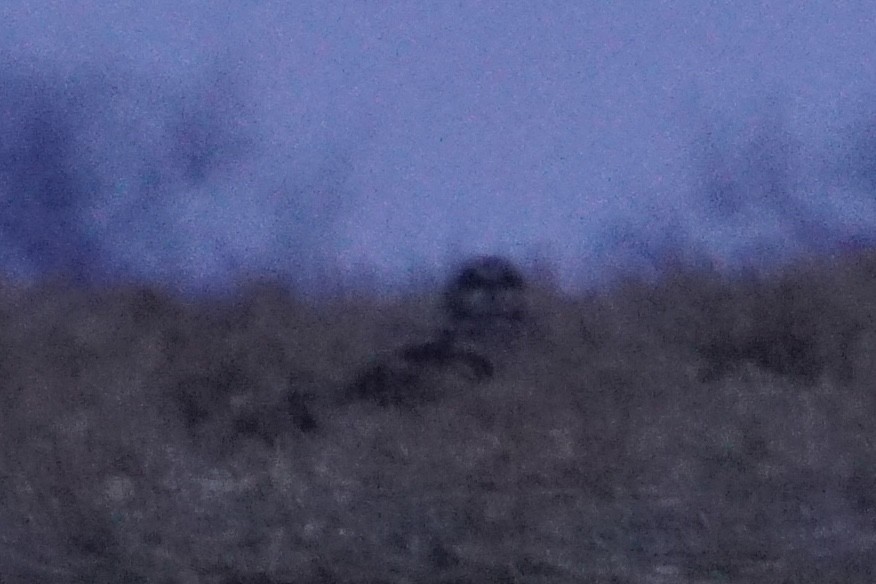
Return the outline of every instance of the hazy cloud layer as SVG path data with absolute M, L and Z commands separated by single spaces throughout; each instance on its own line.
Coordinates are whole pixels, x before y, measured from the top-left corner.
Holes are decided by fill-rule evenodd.
M 521 4 L 410 2 L 388 5 L 266 1 L 53 2 L 9 1 L 0 6 L 0 229 L 5 271 L 27 279 L 62 270 L 82 279 L 132 278 L 172 282 L 187 290 L 220 289 L 240 270 L 277 274 L 311 288 L 370 275 L 383 283 L 407 282 L 416 270 L 439 269 L 459 254 L 494 251 L 525 258 L 544 252 L 559 265 L 564 284 L 596 280 L 617 267 L 645 270 L 674 248 L 734 265 L 870 242 L 876 232 L 876 115 L 872 106 L 876 77 L 872 46 L 876 7 L 865 2 L 843 4 L 763 2 L 710 8 L 699 2 L 643 3 L 637 8 L 555 2 Z

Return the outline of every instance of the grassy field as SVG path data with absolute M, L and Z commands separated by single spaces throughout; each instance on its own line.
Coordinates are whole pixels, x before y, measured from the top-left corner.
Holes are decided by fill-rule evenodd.
M 530 291 L 531 318 L 520 336 L 483 344 L 496 369 L 492 379 L 476 384 L 449 367 L 418 378 L 413 392 L 427 388 L 435 400 L 398 407 L 340 399 L 359 371 L 406 343 L 426 341 L 441 324 L 437 294 L 384 302 L 359 297 L 314 306 L 295 299 L 278 286 L 254 284 L 232 302 L 188 304 L 158 289 L 78 290 L 58 283 L 27 289 L 0 286 L 0 581 L 7 583 L 313 584 L 490 583 L 876 583 L 876 254 L 863 254 L 830 261 L 805 263 L 772 275 L 725 278 L 709 272 L 671 269 L 657 285 L 625 280 L 603 294 L 569 298 L 535 282 Z

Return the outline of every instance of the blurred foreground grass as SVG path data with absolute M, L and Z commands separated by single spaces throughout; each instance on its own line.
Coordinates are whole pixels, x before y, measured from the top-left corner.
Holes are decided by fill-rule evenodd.
M 729 278 L 692 270 L 671 271 L 656 285 L 626 280 L 605 294 L 571 298 L 535 284 L 531 300 L 534 328 L 520 340 L 491 349 L 498 373 L 488 384 L 473 387 L 452 376 L 432 379 L 443 397 L 435 403 L 403 410 L 358 403 L 336 408 L 334 397 L 375 354 L 424 337 L 437 325 L 436 298 L 428 295 L 389 302 L 358 298 L 315 306 L 293 298 L 278 286 L 255 283 L 233 301 L 208 305 L 187 304 L 157 289 L 80 290 L 57 284 L 28 289 L 0 287 L 0 581 L 195 584 L 674 582 L 876 583 L 876 256 L 864 254 L 837 261 L 802 264 L 770 276 Z M 318 428 L 306 432 L 297 427 L 286 405 L 289 391 L 307 392 Z

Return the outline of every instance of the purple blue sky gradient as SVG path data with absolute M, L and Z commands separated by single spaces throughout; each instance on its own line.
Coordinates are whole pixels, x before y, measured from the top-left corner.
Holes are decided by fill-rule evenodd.
M 866 1 L 634 2 L 336 2 L 301 0 L 103 0 L 81 1 L 3 0 L 0 7 L 0 250 L 7 274 L 29 280 L 59 269 L 79 276 L 156 280 L 188 290 L 222 289 L 236 270 L 274 274 L 310 288 L 370 274 L 379 283 L 401 285 L 473 253 L 504 253 L 523 261 L 540 254 L 555 263 L 565 287 L 593 283 L 621 268 L 644 271 L 669 248 L 707 256 L 726 266 L 755 264 L 876 241 L 876 3 Z

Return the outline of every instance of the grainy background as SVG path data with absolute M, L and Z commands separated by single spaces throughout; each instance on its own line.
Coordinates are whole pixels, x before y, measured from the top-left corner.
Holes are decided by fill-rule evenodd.
M 157 288 L 82 289 L 62 284 L 0 288 L 0 578 L 5 582 L 181 583 L 186 584 L 701 582 L 871 583 L 876 573 L 876 391 L 876 256 L 859 254 L 731 281 L 710 271 L 671 270 L 655 285 L 628 279 L 601 295 L 569 297 L 537 282 L 530 288 L 533 327 L 514 342 L 489 348 L 498 373 L 480 386 L 441 369 L 425 379 L 439 393 L 438 401 L 404 408 L 382 408 L 365 401 L 338 406 L 335 397 L 376 356 L 429 335 L 440 319 L 438 293 L 385 302 L 361 297 L 315 305 L 297 300 L 275 284 L 255 283 L 227 303 L 187 303 Z M 291 420 L 285 398 L 290 391 L 305 392 L 317 427 L 304 432 Z
M 343 3 L 318 0 L 83 0 L 73 3 L 42 0 L 4 0 L 0 5 L 0 241 L 0 273 L 32 282 L 61 269 L 80 279 L 160 282 L 196 293 L 227 292 L 240 272 L 269 273 L 312 293 L 352 282 L 382 289 L 407 286 L 412 273 L 438 275 L 463 256 L 478 253 L 547 258 L 565 290 L 603 282 L 619 268 L 649 272 L 667 249 L 715 259 L 731 266 L 772 264 L 805 254 L 876 241 L 874 102 L 876 63 L 871 57 L 876 5 L 866 0 L 841 2 L 766 0 L 728 5 L 689 0 L 627 4 L 561 1 L 499 5 L 492 2 Z

